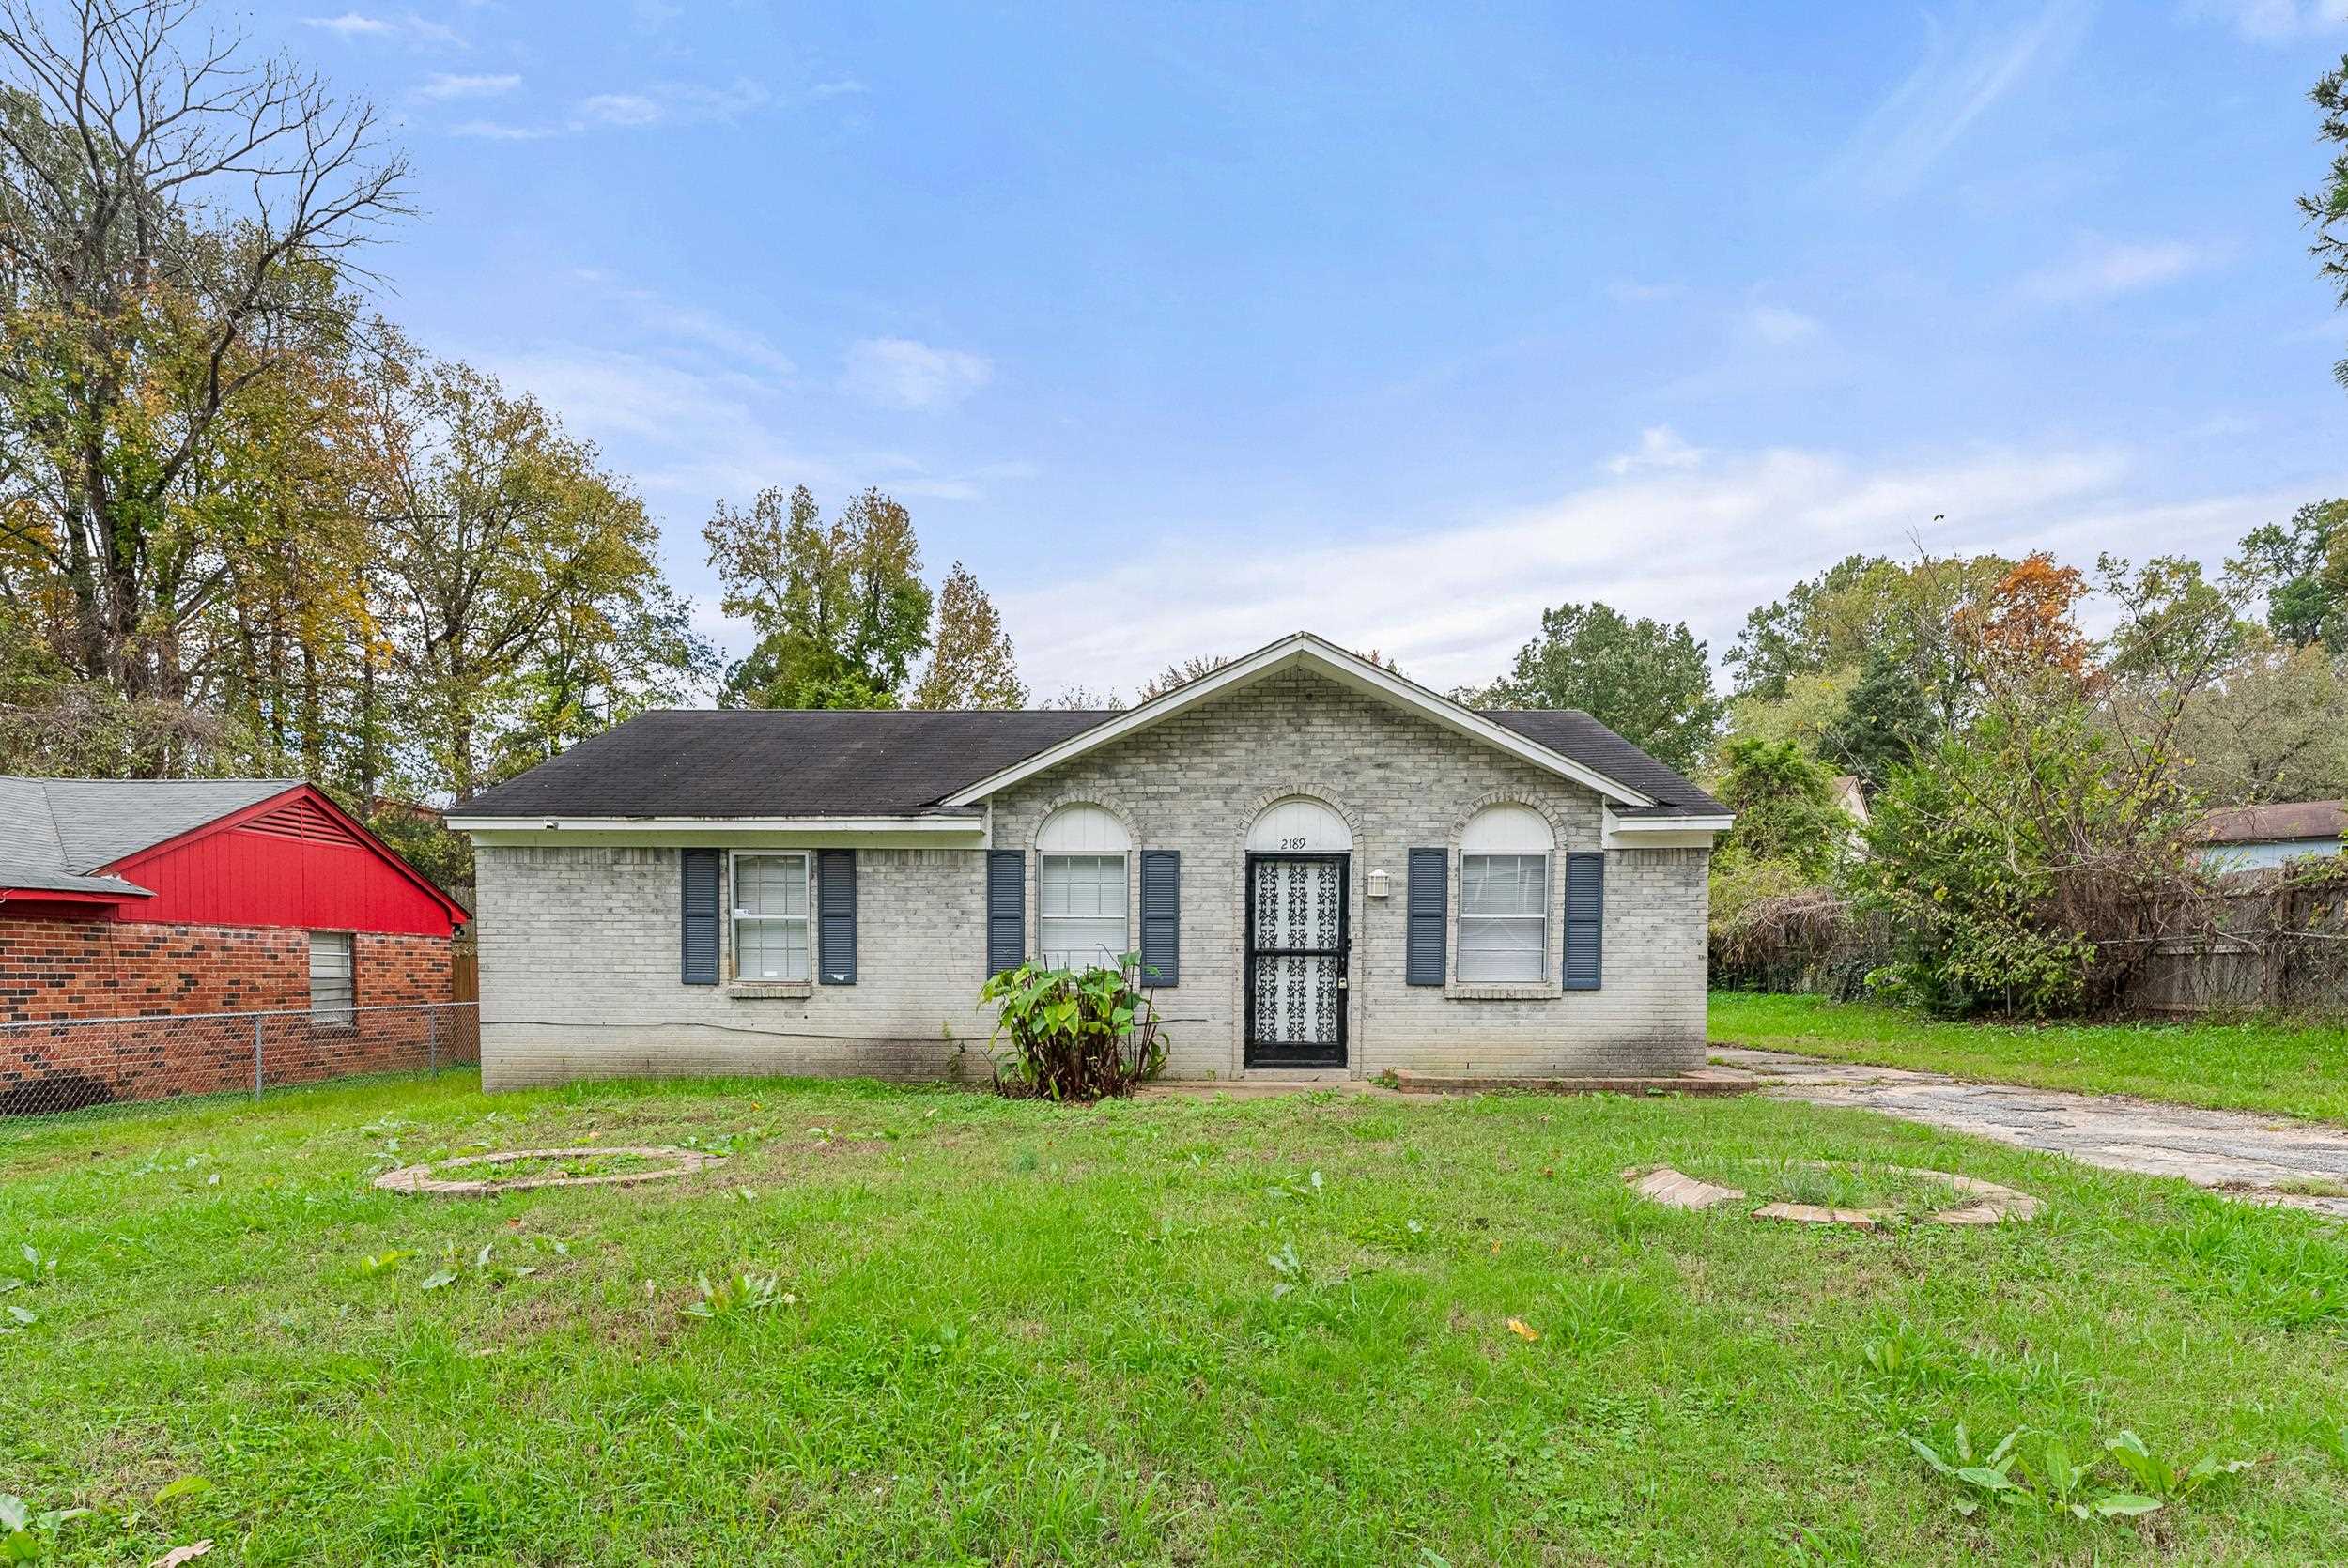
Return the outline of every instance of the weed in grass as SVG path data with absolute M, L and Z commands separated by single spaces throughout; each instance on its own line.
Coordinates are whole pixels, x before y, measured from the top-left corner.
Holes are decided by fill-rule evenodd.
M 420 1282 L 419 1289 L 429 1292 L 467 1283 L 474 1283 L 494 1286 L 533 1276 L 538 1271 L 533 1265 L 498 1265 L 493 1262 L 494 1244 L 485 1244 L 471 1253 L 452 1244 L 442 1249 L 439 1266 Z
M 35 1513 L 16 1495 L 0 1494 L 0 1561 L 10 1563 L 30 1563 L 43 1560 L 54 1553 L 62 1526 L 91 1512 L 85 1508 L 66 1508 Z
M 2134 1432 L 2124 1430 L 2104 1444 L 2104 1455 L 2134 1483 L 2134 1490 L 2103 1488 L 2092 1481 L 2103 1460 L 2076 1461 L 2062 1437 L 2019 1426 L 2008 1433 L 1986 1454 L 1975 1454 L 1967 1426 L 1960 1421 L 1938 1448 L 1913 1433 L 1902 1434 L 1907 1442 L 1937 1473 L 1962 1488 L 1954 1502 L 1959 1514 L 1971 1515 L 1986 1502 L 2014 1509 L 2052 1511 L 2082 1519 L 2142 1516 L 2181 1502 L 2215 1481 L 2252 1468 L 2256 1461 L 2205 1455 L 2182 1468 L 2154 1453 Z M 2026 1460 L 2022 1446 L 2026 1438 L 2036 1438 L 2034 1452 Z
M 707 1275 L 698 1277 L 699 1299 L 681 1309 L 686 1315 L 703 1320 L 728 1319 L 781 1306 L 796 1305 L 797 1296 L 780 1290 L 777 1276 L 738 1273 L 713 1283 Z

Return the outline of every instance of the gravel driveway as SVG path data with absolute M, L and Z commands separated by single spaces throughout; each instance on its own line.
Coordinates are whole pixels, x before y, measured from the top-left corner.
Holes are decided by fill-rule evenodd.
M 1714 1045 L 1709 1053 L 1716 1066 L 1758 1078 L 1761 1092 L 1823 1105 L 1853 1106 L 2032 1149 L 2060 1153 L 2106 1169 L 2176 1177 L 2252 1201 L 2286 1204 L 2348 1217 L 2348 1130 L 2246 1113 L 2201 1110 L 2132 1099 L 1960 1081 L 1934 1073 L 1833 1062 L 1780 1052 Z M 2305 1190 L 2332 1187 L 2329 1196 Z

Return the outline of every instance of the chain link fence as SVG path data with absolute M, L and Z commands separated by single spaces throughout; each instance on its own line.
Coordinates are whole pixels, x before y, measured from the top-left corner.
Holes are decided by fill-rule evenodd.
M 437 1071 L 479 1063 L 478 1004 L 462 1002 L 0 1022 L 0 1118 L 55 1115 L 191 1097 L 239 1094 L 256 1097 L 268 1089 L 367 1075 Z

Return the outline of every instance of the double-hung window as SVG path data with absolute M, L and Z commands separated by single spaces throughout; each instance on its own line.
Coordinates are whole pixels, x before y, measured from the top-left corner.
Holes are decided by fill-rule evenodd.
M 1130 948 L 1128 916 L 1128 836 L 1121 821 L 1103 807 L 1072 804 L 1055 812 L 1039 832 L 1039 952 L 1045 966 L 1077 969 L 1115 966 Z
M 810 921 L 809 856 L 802 853 L 736 853 L 732 857 L 734 886 L 733 915 L 735 978 L 747 982 L 808 982 L 812 975 Z
M 1462 983 L 1537 984 L 1548 977 L 1547 917 L 1550 906 L 1549 873 L 1552 838 L 1547 821 L 1525 807 L 1501 805 L 1480 811 L 1462 832 L 1460 859 L 1460 898 L 1456 942 L 1456 976 Z

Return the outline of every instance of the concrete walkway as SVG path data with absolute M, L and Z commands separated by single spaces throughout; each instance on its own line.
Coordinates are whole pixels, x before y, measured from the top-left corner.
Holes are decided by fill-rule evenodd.
M 1934 1073 L 1833 1062 L 1784 1053 L 1714 1045 L 1709 1053 L 1715 1065 L 1757 1078 L 1762 1093 L 1820 1104 L 1861 1108 L 2032 1149 L 2062 1154 L 2103 1168 L 2183 1179 L 2250 1201 L 2285 1204 L 2348 1217 L 2348 1196 L 2280 1191 L 2287 1186 L 2327 1185 L 2348 1194 L 2348 1130 L 2243 1113 L 2202 1110 L 2131 1099 L 1959 1081 Z

